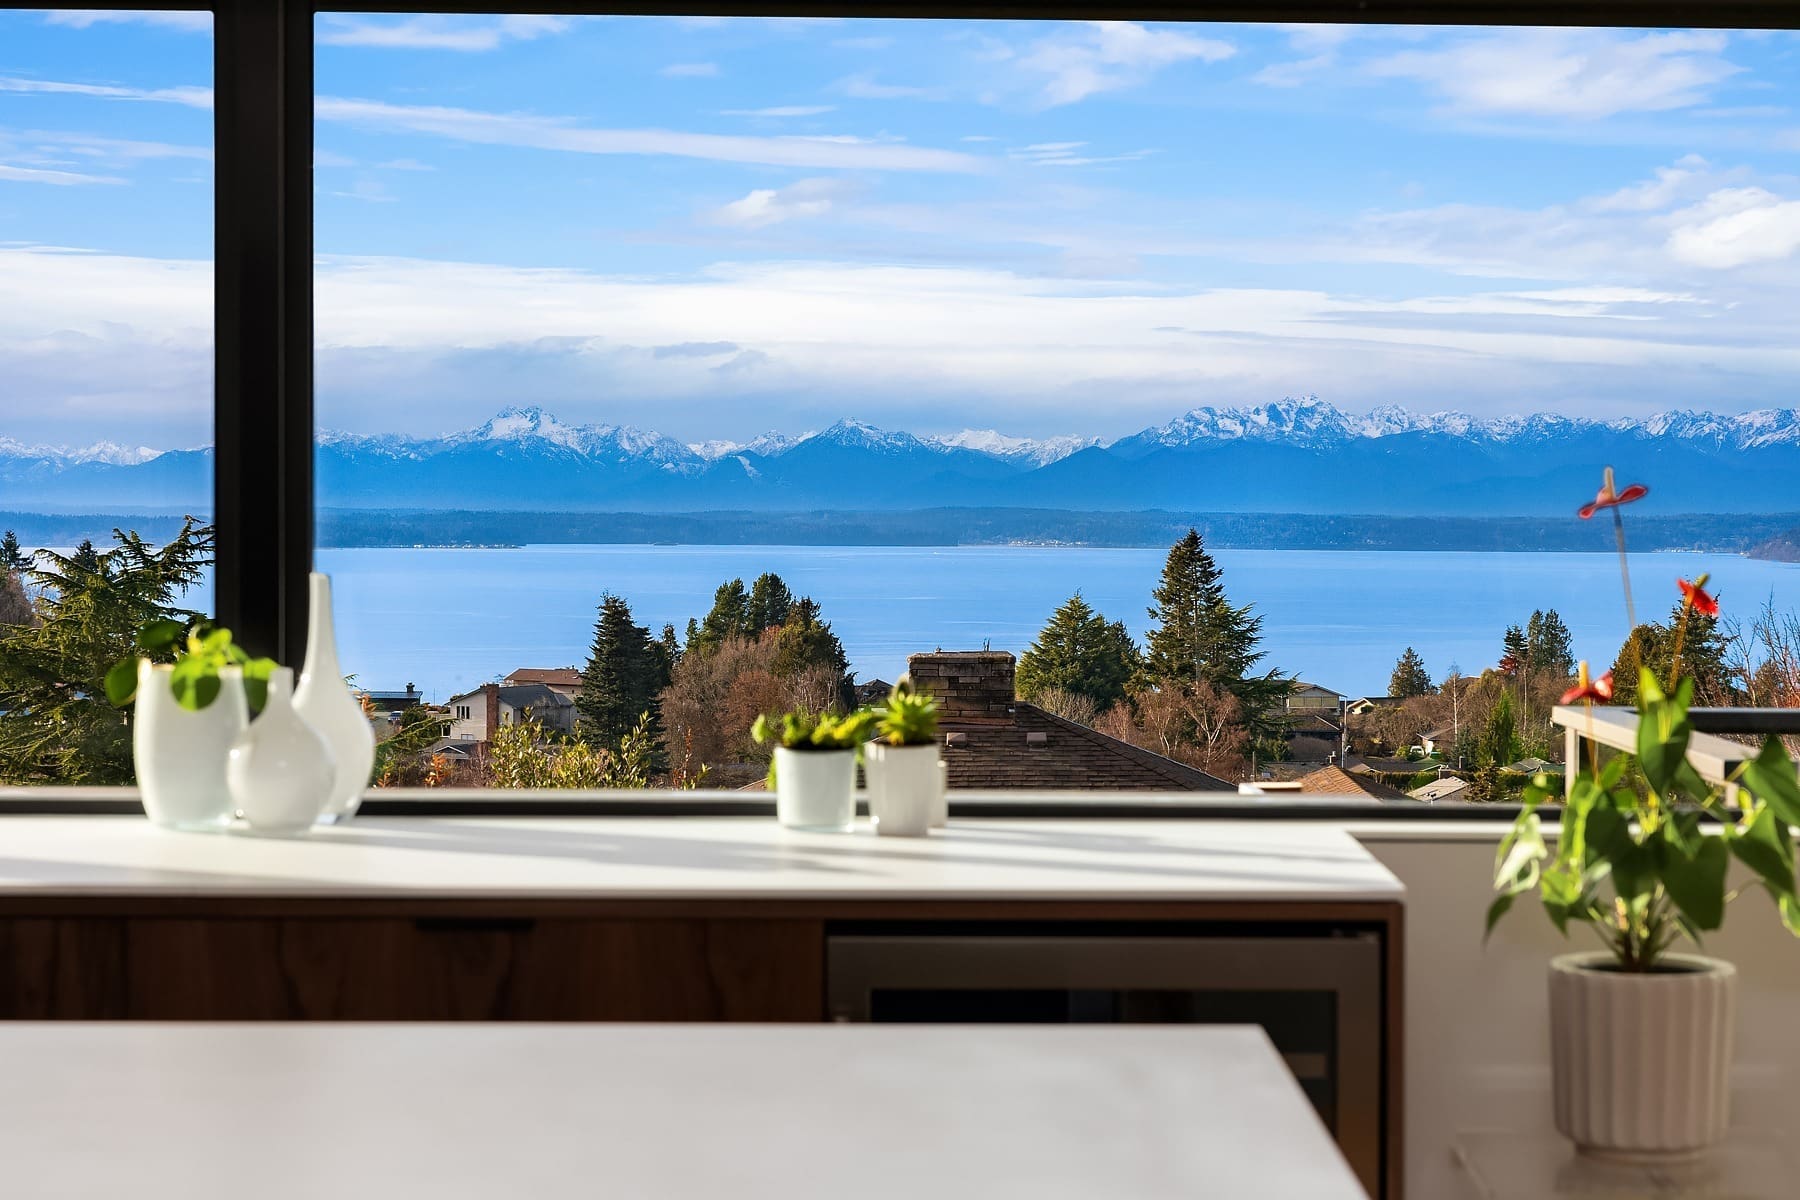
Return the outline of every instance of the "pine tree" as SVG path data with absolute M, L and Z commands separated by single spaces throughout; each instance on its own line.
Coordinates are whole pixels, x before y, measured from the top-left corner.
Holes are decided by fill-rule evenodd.
M 673 623 L 665 623 L 659 642 L 660 652 L 668 670 L 671 674 L 681 658 L 684 651 L 678 637 Z
M 697 633 L 690 640 L 689 649 L 704 654 L 713 653 L 729 639 L 753 634 L 749 624 L 749 597 L 742 579 L 737 577 L 716 588 L 713 605 L 699 625 Z
M 669 685 L 669 670 L 660 645 L 652 639 L 648 629 L 635 623 L 626 601 L 609 593 L 604 595 L 599 607 L 589 659 L 583 672 L 577 703 L 583 740 L 605 747 L 616 747 L 647 714 L 656 746 L 661 747 L 661 691 Z
M 771 572 L 757 577 L 750 589 L 746 609 L 745 632 L 756 637 L 766 630 L 786 625 L 794 605 L 794 596 L 780 576 Z
M 1555 609 L 1545 611 L 1534 611 L 1529 619 L 1525 633 L 1525 662 L 1535 672 L 1547 672 L 1565 678 L 1572 673 L 1574 666 L 1572 634 Z
M 823 669 L 835 679 L 839 708 L 846 708 L 850 705 L 853 682 L 844 648 L 829 624 L 822 619 L 820 606 L 809 597 L 803 597 L 793 603 L 787 620 L 776 635 L 776 651 L 772 666 L 773 673 L 780 678 L 791 679 L 811 669 Z
M 34 622 L 0 628 L 0 782 L 27 784 L 128 784 L 132 778 L 130 710 L 122 711 L 106 702 L 104 675 L 119 660 L 137 655 L 136 634 L 151 621 L 167 619 L 191 626 L 203 616 L 178 604 L 204 577 L 213 553 L 213 530 L 188 519 L 174 539 L 154 548 L 134 533 L 114 531 L 116 545 L 103 552 L 85 542 L 85 552 L 66 556 L 44 551 L 28 577 L 40 597 Z
M 1516 624 L 1508 627 L 1503 637 L 1503 651 L 1497 666 L 1502 673 L 1509 675 L 1517 673 L 1528 665 L 1529 647 L 1525 632 Z
M 1390 678 L 1389 695 L 1402 698 L 1427 695 L 1435 691 L 1421 656 L 1409 645 L 1398 660 Z
M 24 552 L 15 532 L 9 528 L 0 539 L 0 575 L 22 573 L 32 566 L 32 556 Z
M 1737 700 L 1733 671 L 1727 660 L 1728 647 L 1719 629 L 1719 619 L 1691 613 L 1681 647 L 1680 674 L 1694 679 L 1697 705 L 1726 706 Z M 1639 626 L 1626 638 L 1612 666 L 1614 685 L 1613 704 L 1633 704 L 1637 701 L 1640 668 L 1648 668 L 1666 687 L 1674 662 L 1675 632 L 1682 618 L 1682 606 L 1676 604 L 1667 623 L 1647 623 Z
M 1141 667 L 1141 654 L 1122 622 L 1110 622 L 1093 610 L 1078 592 L 1056 610 L 1031 646 L 1020 657 L 1017 672 L 1018 695 L 1027 701 L 1046 691 L 1055 690 L 1089 698 L 1098 711 L 1105 711 L 1124 697 L 1127 687 Z
M 1170 549 L 1149 616 L 1154 623 L 1147 634 L 1145 676 L 1154 684 L 1171 684 L 1184 687 L 1204 683 L 1237 696 L 1251 734 L 1268 749 L 1281 732 L 1281 712 L 1293 681 L 1272 670 L 1262 674 L 1251 674 L 1265 654 L 1258 648 L 1262 620 L 1249 605 L 1234 607 L 1227 600 L 1219 568 L 1205 549 L 1197 530 L 1192 529 Z

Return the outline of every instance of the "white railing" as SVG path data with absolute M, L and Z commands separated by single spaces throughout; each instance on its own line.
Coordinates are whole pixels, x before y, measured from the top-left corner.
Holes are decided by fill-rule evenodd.
M 1721 732 L 1753 734 L 1800 734 L 1800 709 L 1694 708 L 1689 713 L 1694 730 L 1686 757 L 1703 779 L 1726 790 L 1726 803 L 1735 803 L 1736 784 L 1731 779 L 1743 763 L 1755 758 L 1758 747 L 1716 736 Z M 1565 796 L 1584 760 L 1584 747 L 1590 743 L 1635 753 L 1639 718 L 1635 708 L 1599 706 L 1594 707 L 1565 705 L 1554 708 L 1551 721 L 1565 731 Z

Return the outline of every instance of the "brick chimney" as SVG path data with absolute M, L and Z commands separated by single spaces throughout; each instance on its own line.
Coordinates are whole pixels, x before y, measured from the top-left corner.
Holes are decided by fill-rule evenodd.
M 937 697 L 942 721 L 947 725 L 1012 725 L 1015 679 L 1015 659 L 1011 653 L 1002 651 L 939 652 L 912 655 L 909 661 L 909 672 L 915 686 Z
M 487 683 L 482 686 L 485 722 L 484 741 L 492 743 L 498 731 L 500 702 L 499 697 L 500 686 L 496 683 Z

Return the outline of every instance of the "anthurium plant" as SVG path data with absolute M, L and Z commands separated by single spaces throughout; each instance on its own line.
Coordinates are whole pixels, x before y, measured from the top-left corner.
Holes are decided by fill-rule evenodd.
M 1787 929 L 1800 936 L 1800 898 L 1796 894 L 1795 856 L 1790 828 L 1800 824 L 1800 780 L 1779 739 L 1770 736 L 1759 753 L 1718 786 L 1704 779 L 1686 757 L 1693 731 L 1689 716 L 1694 681 L 1680 675 L 1680 645 L 1692 612 L 1717 613 L 1704 576 L 1695 582 L 1681 581 L 1683 606 L 1668 683 L 1646 668 L 1640 672 L 1636 750 L 1601 760 L 1597 741 L 1586 739 L 1594 757 L 1579 767 L 1564 799 L 1549 777 L 1540 774 L 1526 790 L 1523 810 L 1497 852 L 1494 900 L 1486 915 L 1489 933 L 1518 897 L 1536 890 L 1552 923 L 1566 935 L 1571 925 L 1586 925 L 1600 937 L 1622 971 L 1644 973 L 1670 969 L 1663 956 L 1683 938 L 1696 942 L 1723 923 L 1727 904 L 1747 887 L 1767 891 Z M 1611 674 L 1593 680 L 1583 662 L 1577 682 L 1562 701 L 1592 706 L 1612 699 Z M 1563 798 L 1555 852 L 1545 844 L 1540 807 Z M 1733 858 L 1748 869 L 1747 882 L 1738 889 L 1727 887 Z
M 215 701 L 223 687 L 221 673 L 226 667 L 240 667 L 248 705 L 258 711 L 266 704 L 268 680 L 276 665 L 272 659 L 252 656 L 234 643 L 229 629 L 202 623 L 190 628 L 174 620 L 160 620 L 147 623 L 136 636 L 138 655 L 121 660 L 108 671 L 105 681 L 107 696 L 114 705 L 124 707 L 136 699 L 139 659 L 173 662 L 169 685 L 179 705 L 190 712 L 205 709 Z
M 915 688 L 909 677 L 903 676 L 894 686 L 886 703 L 876 710 L 877 741 L 896 747 L 935 745 L 938 722 L 938 706 L 934 697 Z

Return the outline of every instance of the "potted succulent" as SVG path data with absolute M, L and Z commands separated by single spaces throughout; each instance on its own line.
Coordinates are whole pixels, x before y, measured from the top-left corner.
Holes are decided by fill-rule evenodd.
M 785 714 L 771 721 L 767 715 L 758 716 L 751 730 L 757 744 L 775 743 L 769 779 L 777 794 L 777 816 L 782 824 L 795 829 L 845 831 L 853 827 L 855 815 L 855 766 L 860 746 L 868 737 L 876 716 L 870 710 L 860 709 L 843 716 L 799 710 Z
M 1737 976 L 1730 962 L 1672 950 L 1721 926 L 1728 901 L 1751 887 L 1767 891 L 1787 929 L 1800 934 L 1791 825 L 1800 824 L 1800 787 L 1793 762 L 1774 736 L 1723 785 L 1708 784 L 1687 759 L 1693 680 L 1680 676 L 1680 646 L 1692 611 L 1718 612 L 1702 578 L 1681 583 L 1684 598 L 1668 685 L 1646 668 L 1640 672 L 1636 750 L 1603 760 L 1592 738 L 1593 760 L 1577 765 L 1563 805 L 1555 850 L 1545 845 L 1539 808 L 1562 791 L 1541 774 L 1526 791 L 1523 810 L 1498 850 L 1495 899 L 1486 917 L 1489 932 L 1519 896 L 1535 890 L 1559 932 L 1583 926 L 1597 934 L 1605 949 L 1556 957 L 1548 969 L 1555 1126 L 1585 1153 L 1655 1160 L 1696 1154 L 1721 1139 L 1727 1126 Z M 1610 702 L 1612 676 L 1591 677 L 1584 662 L 1564 704 Z M 1735 858 L 1746 882 L 1728 891 L 1727 874 Z
M 227 758 L 233 743 L 247 727 L 250 708 L 262 708 L 274 663 L 267 659 L 253 658 L 233 643 L 231 631 L 202 624 L 192 628 L 171 619 L 149 622 L 136 636 L 139 654 L 122 660 L 107 673 L 105 685 L 109 700 L 117 706 L 133 705 L 133 763 L 146 815 L 156 824 L 179 829 L 217 829 L 228 824 L 235 808 L 227 785 Z
M 937 738 L 938 710 L 935 698 L 914 688 L 909 677 L 902 676 L 885 704 L 876 710 L 875 737 L 864 753 L 871 816 L 879 835 L 925 836 L 934 822 L 942 787 Z

